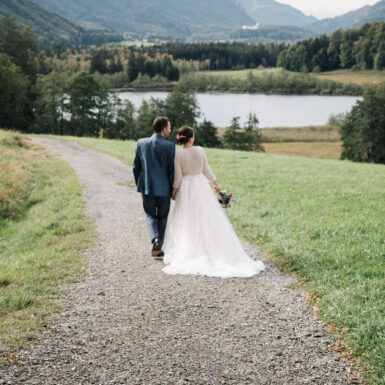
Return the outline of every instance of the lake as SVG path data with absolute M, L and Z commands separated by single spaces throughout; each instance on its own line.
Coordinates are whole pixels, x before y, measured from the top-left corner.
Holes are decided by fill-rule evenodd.
M 240 116 L 242 125 L 247 119 L 247 115 L 251 112 L 255 112 L 259 120 L 259 127 L 275 127 L 279 126 L 290 127 L 316 125 L 323 125 L 327 123 L 328 119 L 331 114 L 349 112 L 357 100 L 362 100 L 361 97 L 339 96 L 279 95 L 245 94 L 217 93 L 212 92 L 208 93 L 197 93 L 197 98 L 201 113 L 206 119 L 211 121 L 218 127 L 224 127 L 229 125 L 233 116 Z M 138 108 L 143 100 L 148 100 L 152 97 L 163 99 L 167 97 L 168 92 L 120 92 L 116 94 L 122 100 L 129 100 Z

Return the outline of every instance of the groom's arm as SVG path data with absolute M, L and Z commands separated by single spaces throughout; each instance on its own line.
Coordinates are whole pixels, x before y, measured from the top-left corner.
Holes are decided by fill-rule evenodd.
M 139 175 L 142 168 L 139 152 L 140 152 L 140 148 L 137 142 L 136 148 L 135 155 L 133 163 L 133 172 L 136 185 L 138 184 Z

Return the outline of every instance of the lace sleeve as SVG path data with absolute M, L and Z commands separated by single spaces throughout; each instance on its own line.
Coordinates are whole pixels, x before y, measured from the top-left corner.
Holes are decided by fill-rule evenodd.
M 202 147 L 203 157 L 204 155 L 203 164 L 203 173 L 210 182 L 214 182 L 216 179 L 209 166 L 208 163 L 206 154 L 203 148 Z
M 181 166 L 177 158 L 177 156 L 175 156 L 174 161 L 174 179 L 173 188 L 179 188 L 182 180 L 182 175 Z

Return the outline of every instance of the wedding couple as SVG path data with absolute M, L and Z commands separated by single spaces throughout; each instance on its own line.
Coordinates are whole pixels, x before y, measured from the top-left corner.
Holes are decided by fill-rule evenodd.
M 167 140 L 171 132 L 171 124 L 167 117 L 157 117 L 153 123 L 154 134 L 149 138 L 138 139 L 133 166 L 133 172 L 138 192 L 142 193 L 143 205 L 152 241 L 152 256 L 163 261 L 166 265 L 162 270 L 169 274 L 194 274 L 215 277 L 249 277 L 257 274 L 266 268 L 261 261 L 255 261 L 246 254 L 224 211 L 210 187 L 209 182 L 214 184 L 216 192 L 220 192 L 219 186 L 208 164 L 204 148 L 194 145 L 194 133 L 192 128 L 185 126 L 179 129 L 177 139 L 183 148 L 176 152 L 175 145 Z

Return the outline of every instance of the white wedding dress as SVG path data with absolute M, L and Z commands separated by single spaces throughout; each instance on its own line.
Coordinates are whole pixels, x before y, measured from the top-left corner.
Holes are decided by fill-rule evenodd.
M 168 220 L 163 248 L 165 254 L 164 261 L 166 265 L 162 270 L 167 274 L 194 274 L 212 277 L 251 277 L 266 269 L 262 261 L 255 261 L 246 254 L 225 212 L 219 203 L 215 194 L 209 184 L 208 180 L 212 182 L 215 178 L 208 165 L 206 156 L 203 147 L 194 147 L 177 151 L 175 157 L 175 176 L 174 187 L 179 187 L 175 201 L 172 201 Z

